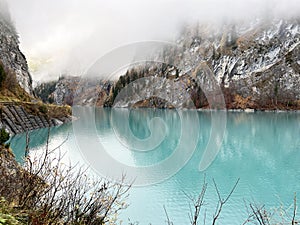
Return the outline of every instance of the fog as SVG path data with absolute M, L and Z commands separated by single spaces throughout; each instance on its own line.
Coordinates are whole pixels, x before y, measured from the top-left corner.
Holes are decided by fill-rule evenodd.
M 264 16 L 287 16 L 300 15 L 300 0 L 182 0 L 76 0 L 9 0 L 9 6 L 12 18 L 20 37 L 21 49 L 28 59 L 32 75 L 34 80 L 44 80 L 55 79 L 62 74 L 80 75 L 98 58 L 118 46 L 134 42 L 146 40 L 156 40 L 171 41 L 175 38 L 183 24 L 190 23 L 197 21 L 218 23 L 222 21 L 247 20 Z

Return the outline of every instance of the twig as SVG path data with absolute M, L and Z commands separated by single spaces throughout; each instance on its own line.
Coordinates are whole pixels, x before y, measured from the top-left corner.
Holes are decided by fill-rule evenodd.
M 222 199 L 218 188 L 216 183 L 214 179 L 213 180 L 214 185 L 218 196 L 219 202 L 218 200 L 218 204 L 217 206 L 215 216 L 214 214 L 212 225 L 215 225 L 216 222 L 219 217 L 220 214 L 222 210 L 223 205 L 224 206 L 231 196 L 236 188 L 239 182 L 240 178 L 238 178 L 235 184 L 228 195 L 225 200 Z
M 169 225 L 173 225 L 173 222 L 170 221 L 167 211 L 165 207 L 165 205 L 163 206 L 167 219 L 167 224 Z
M 295 201 L 297 201 L 296 197 L 296 193 L 294 193 L 294 207 L 293 214 L 292 225 L 298 224 L 297 223 L 295 220 L 297 208 L 297 202 Z
M 26 131 L 26 139 L 25 154 L 25 158 L 28 156 L 29 152 L 29 147 L 30 139 L 28 131 Z

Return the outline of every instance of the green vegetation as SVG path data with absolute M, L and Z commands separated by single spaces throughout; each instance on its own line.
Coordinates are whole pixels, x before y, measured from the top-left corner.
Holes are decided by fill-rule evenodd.
M 46 114 L 48 110 L 46 105 L 44 104 L 42 104 L 38 106 L 39 111 L 44 114 Z
M 9 214 L 4 214 L 0 213 L 0 225 L 16 225 L 20 224 L 15 218 L 15 217 Z
M 0 225 L 17 225 L 21 224 L 16 217 L 15 212 L 14 213 L 13 207 L 10 206 L 3 197 L 1 198 L 0 199 Z
M 9 138 L 9 133 L 7 132 L 6 131 L 4 128 L 1 128 L 0 133 L 0 144 L 3 145 L 8 141 L 10 137 Z
M 44 83 L 38 86 L 34 89 L 34 91 L 36 94 L 36 95 L 40 97 L 43 102 L 52 103 L 54 102 L 52 95 L 52 94 L 55 90 L 55 89 L 57 82 L 55 81 L 50 82 Z

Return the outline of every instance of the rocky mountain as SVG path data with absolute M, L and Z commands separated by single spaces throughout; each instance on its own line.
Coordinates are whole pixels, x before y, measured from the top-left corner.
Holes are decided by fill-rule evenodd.
M 5 0 L 0 0 L 0 128 L 4 128 L 12 135 L 25 132 L 31 130 L 47 127 L 56 126 L 61 124 L 70 122 L 72 119 L 70 115 L 71 111 L 70 107 L 66 107 L 53 105 L 48 105 L 41 102 L 35 97 L 32 86 L 32 79 L 29 72 L 26 59 L 19 47 L 19 38 L 12 21 L 10 17 L 9 11 Z
M 106 102 L 110 95 L 111 87 L 113 86 L 113 82 L 93 79 L 81 79 L 80 77 L 72 76 L 64 76 L 59 78 L 59 80 L 40 84 L 34 89 L 35 93 L 45 102 L 50 103 L 54 103 L 60 105 L 73 105 L 74 97 L 76 94 L 76 100 L 78 104 L 83 105 L 94 105 L 103 106 L 105 102 Z M 98 93 L 97 97 L 94 93 Z M 80 87 L 78 86 L 80 83 Z
M 153 84 L 145 84 L 138 82 L 136 87 L 132 89 L 135 94 L 138 89 L 140 94 L 121 96 L 116 103 L 113 95 L 110 102 L 119 107 L 128 107 L 135 103 L 144 106 L 157 107 L 157 102 L 152 104 L 153 100 L 147 93 L 153 93 L 153 86 L 161 86 L 161 93 L 155 93 L 156 96 L 164 96 L 164 93 L 174 93 L 172 105 L 184 108 L 182 97 L 182 91 L 187 90 L 196 108 L 209 107 L 202 89 L 210 86 L 204 70 L 201 64 L 205 63 L 214 75 L 224 95 L 227 108 L 281 109 L 300 109 L 300 23 L 299 19 L 284 20 L 279 18 L 270 21 L 258 20 L 250 24 L 231 24 L 218 27 L 200 25 L 187 27 L 183 32 L 177 43 L 183 50 L 178 53 L 177 49 L 167 48 L 162 53 L 168 65 L 145 65 L 133 68 L 126 75 L 120 79 L 116 86 L 118 94 L 127 84 L 127 80 L 133 81 L 135 76 L 139 78 L 149 76 L 160 77 L 164 79 Z M 170 103 L 159 102 L 158 107 L 169 107 Z M 173 85 L 167 85 L 169 79 L 174 80 Z M 140 96 L 147 96 L 144 100 L 140 101 Z M 179 69 L 171 65 L 180 65 Z M 162 80 L 167 83 L 162 85 Z M 126 81 L 122 84 L 121 80 Z
M 29 72 L 27 63 L 26 59 L 24 55 L 20 50 L 19 45 L 19 38 L 12 21 L 10 16 L 7 4 L 4 0 L 0 0 L 0 60 L 6 70 L 12 71 L 16 76 L 17 81 L 19 84 L 28 94 L 33 95 L 32 80 L 31 76 Z
M 164 63 L 146 63 L 133 66 L 111 86 L 98 86 L 107 93 L 96 102 L 105 106 L 124 107 L 130 107 L 189 108 L 194 106 L 198 108 L 211 108 L 205 94 L 211 87 L 212 83 L 207 74 L 208 69 L 212 73 L 225 98 L 226 108 L 279 109 L 300 109 L 300 19 L 275 19 L 257 20 L 250 23 L 242 23 L 219 25 L 196 25 L 185 27 L 176 43 L 180 48 L 167 47 L 156 55 L 163 56 Z M 66 90 L 65 85 L 56 85 L 55 93 L 62 93 Z M 81 88 L 81 93 L 86 93 L 85 101 L 88 97 L 88 89 Z M 96 100 L 85 102 L 94 104 Z M 193 104 L 187 103 L 187 99 L 191 100 Z M 55 103 L 61 103 L 58 97 Z M 144 82 L 142 78 L 147 78 Z

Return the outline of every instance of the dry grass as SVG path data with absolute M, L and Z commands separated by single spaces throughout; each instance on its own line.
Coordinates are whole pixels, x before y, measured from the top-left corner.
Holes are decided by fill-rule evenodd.
M 253 107 L 253 103 L 252 98 L 253 97 L 249 96 L 245 98 L 239 95 L 235 95 L 234 100 L 234 102 L 235 108 L 240 109 L 252 108 Z
M 10 70 L 4 68 L 4 67 L 0 60 L 0 67 L 4 73 L 2 75 L 4 78 L 1 84 L 0 89 L 0 104 L 3 103 L 3 104 L 12 103 L 16 105 L 22 105 L 27 112 L 32 115 L 40 115 L 45 116 L 49 118 L 60 118 L 67 117 L 71 115 L 71 107 L 67 106 L 60 106 L 45 104 L 40 101 L 36 101 L 36 99 L 25 91 L 19 84 L 16 78 L 16 74 Z
M 0 101 L 30 101 L 34 98 L 29 94 L 21 87 L 17 81 L 16 74 L 12 71 L 4 68 L 4 67 L 1 61 L 0 60 L 0 65 L 1 71 L 5 74 L 2 74 L 3 78 L 2 82 L 0 85 Z
M 60 106 L 52 104 L 46 104 L 42 102 L 35 102 L 37 103 L 31 102 L 20 102 L 20 105 L 22 105 L 26 111 L 28 113 L 32 115 L 39 115 L 46 116 L 49 118 L 57 118 L 57 119 L 70 116 L 72 112 L 71 107 L 66 105 L 64 106 Z

